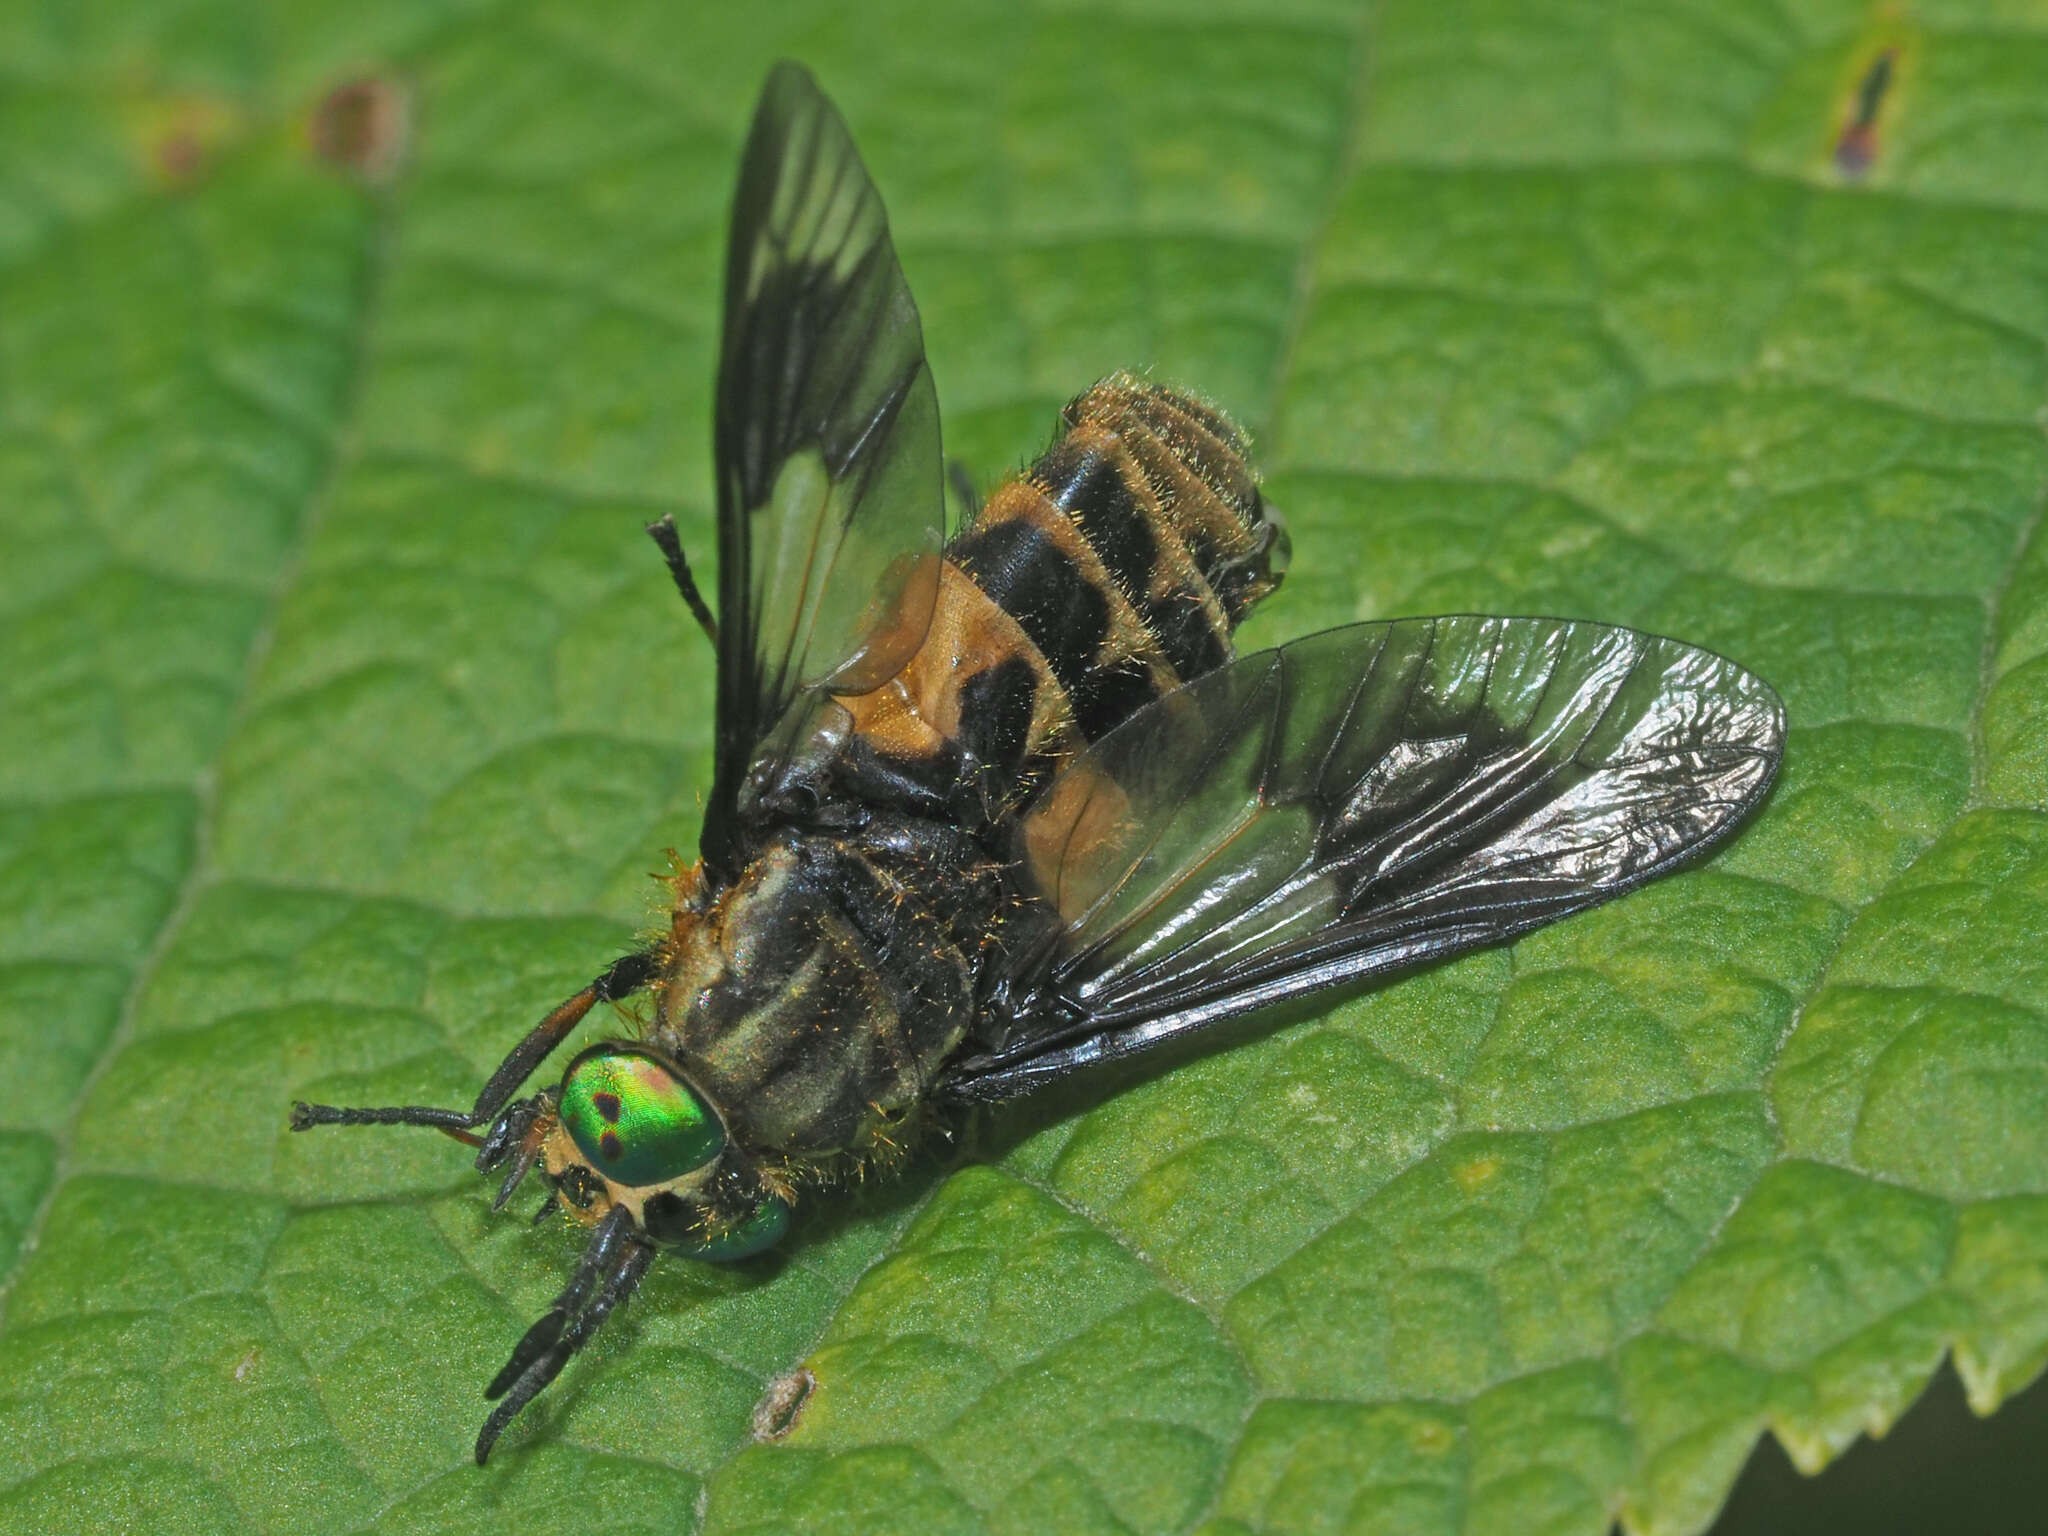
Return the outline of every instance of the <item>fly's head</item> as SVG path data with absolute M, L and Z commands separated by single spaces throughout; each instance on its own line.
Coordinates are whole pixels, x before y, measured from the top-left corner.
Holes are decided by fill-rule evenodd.
M 656 1040 L 605 1040 L 589 1046 L 570 1061 L 557 1085 L 507 1105 L 479 1144 L 478 1169 L 505 1169 L 495 1206 L 502 1207 L 526 1175 L 539 1166 L 554 1190 L 541 1215 L 559 1204 L 573 1219 L 595 1228 L 619 1212 L 643 1240 L 686 1256 L 718 1262 L 744 1259 L 778 1244 L 788 1229 L 791 1209 L 785 1189 L 762 1177 L 757 1163 L 736 1143 L 728 1116 L 656 1034 Z M 705 920 L 719 903 L 703 883 L 701 865 L 684 865 L 671 851 L 672 872 L 667 881 L 676 898 L 668 943 L 646 954 L 641 986 L 666 971 L 699 969 L 716 949 L 705 942 L 713 926 Z
M 597 1226 L 621 1209 L 645 1240 L 691 1257 L 723 1262 L 745 1258 L 776 1245 L 788 1230 L 791 1209 L 732 1142 L 725 1119 L 679 1064 L 645 1041 L 602 1041 L 571 1060 L 559 1084 L 509 1106 L 484 1139 L 477 1161 L 479 1169 L 507 1168 L 500 1205 L 529 1171 L 541 1167 L 566 1211 L 586 1225 Z
M 497 1208 L 538 1168 L 553 1186 L 539 1216 L 559 1205 L 590 1228 L 589 1241 L 566 1287 L 519 1342 L 484 1394 L 497 1402 L 479 1434 L 475 1456 L 483 1464 L 506 1425 L 557 1375 L 611 1313 L 633 1293 L 660 1250 L 729 1263 L 774 1247 L 790 1225 L 789 1193 L 735 1143 L 726 1115 L 660 1040 L 606 1040 L 573 1058 L 557 1083 L 525 1098 L 511 1097 L 599 1002 L 616 1002 L 646 989 L 664 967 L 665 951 L 652 949 L 625 956 L 543 1019 L 507 1054 L 468 1110 L 420 1105 L 359 1108 L 296 1102 L 289 1121 L 295 1132 L 336 1125 L 410 1125 L 434 1128 L 476 1149 L 478 1170 L 500 1173 Z M 694 925 L 697 908 L 678 905 L 678 928 Z
M 543 1148 L 544 1163 L 559 1187 L 581 1189 L 596 1206 L 624 1206 L 652 1241 L 702 1258 L 731 1261 L 772 1247 L 788 1229 L 790 1205 L 766 1188 L 748 1161 L 734 1148 L 725 1121 L 710 1099 L 675 1064 L 646 1045 L 612 1042 L 592 1047 L 571 1062 L 559 1091 L 556 1123 Z

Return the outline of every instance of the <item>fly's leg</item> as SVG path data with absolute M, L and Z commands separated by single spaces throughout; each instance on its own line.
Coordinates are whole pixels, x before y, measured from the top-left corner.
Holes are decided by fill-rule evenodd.
M 557 1343 L 570 1317 L 581 1308 L 600 1274 L 613 1264 L 633 1220 L 623 1206 L 615 1207 L 595 1229 L 570 1281 L 543 1316 L 532 1325 L 514 1349 L 508 1361 L 483 1392 L 487 1400 L 499 1398 L 520 1378 L 532 1363 Z
M 973 522 L 981 509 L 982 502 L 976 491 L 972 475 L 961 460 L 949 458 L 946 463 L 946 473 L 948 486 L 960 507 L 958 526 L 964 527 Z
M 519 1342 L 508 1361 L 486 1388 L 485 1397 L 500 1399 L 482 1427 L 475 1449 L 476 1463 L 483 1466 L 496 1441 L 515 1416 L 557 1377 L 616 1307 L 632 1293 L 653 1261 L 656 1250 L 635 1232 L 633 1219 L 624 1207 L 615 1207 L 597 1228 L 568 1286 Z
M 469 1111 L 426 1106 L 346 1107 L 294 1102 L 289 1121 L 293 1132 L 323 1125 L 419 1125 L 437 1129 L 478 1149 L 477 1168 L 486 1172 L 516 1155 L 514 1170 L 522 1176 L 538 1155 L 538 1141 L 530 1134 L 545 1107 L 546 1094 L 509 1104 L 513 1093 L 599 1001 L 617 1001 L 645 987 L 655 976 L 659 957 L 649 951 L 624 956 L 586 987 L 557 1007 L 518 1043 L 490 1077 Z M 519 1180 L 512 1176 L 499 1196 L 501 1205 Z M 492 1127 L 482 1138 L 473 1134 L 473 1128 L 488 1123 Z
M 511 1052 L 486 1083 L 472 1111 L 474 1125 L 496 1117 L 514 1091 L 567 1036 L 597 1002 L 618 1001 L 644 988 L 654 977 L 659 959 L 653 951 L 644 951 L 622 957 L 609 970 L 551 1012 Z

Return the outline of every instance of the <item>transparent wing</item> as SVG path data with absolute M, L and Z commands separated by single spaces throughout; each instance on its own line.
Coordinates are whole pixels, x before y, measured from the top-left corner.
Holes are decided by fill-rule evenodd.
M 1006 1098 L 1088 1064 L 1124 1057 L 1225 1017 L 1319 988 L 1495 942 L 1623 893 L 1723 837 L 1769 788 L 1783 747 L 1783 707 L 1767 683 L 1713 653 L 1628 629 L 1544 619 L 1457 616 L 1343 627 L 1240 660 L 1147 707 L 1070 764 L 1021 828 L 1024 872 L 1054 914 L 1048 937 L 1023 961 L 1007 1020 L 982 1054 L 960 1062 L 946 1088 L 958 1097 Z
M 896 258 L 880 199 L 840 117 L 806 70 L 785 61 L 770 72 L 744 154 L 732 215 L 715 425 L 720 553 L 716 774 L 705 834 L 706 855 L 729 870 L 739 861 L 735 809 L 749 766 L 798 696 L 817 689 L 856 694 L 876 688 L 898 672 L 924 638 L 937 589 L 944 509 L 939 419 L 917 312 Z

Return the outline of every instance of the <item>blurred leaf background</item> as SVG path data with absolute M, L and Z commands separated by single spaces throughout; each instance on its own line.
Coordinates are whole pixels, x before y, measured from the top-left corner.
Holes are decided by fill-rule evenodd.
M 0 1524 L 15 1530 L 562 1530 L 1069 1532 L 1698 1531 L 1765 1430 L 1809 1470 L 1902 1412 L 1949 1351 L 1979 1412 L 2028 1383 L 2048 1352 L 2048 542 L 2040 534 L 2048 373 L 2048 9 L 2036 3 L 1204 3 L 711 7 L 390 3 L 297 7 L 194 1 L 0 7 L 0 1067 Z M 1249 423 L 1296 537 L 1296 570 L 1245 636 L 1258 645 L 1354 618 L 1464 609 L 1592 616 L 1709 643 L 1774 681 L 1794 723 L 1783 782 L 1751 832 L 1711 864 L 1516 945 L 1262 1026 L 1113 1095 L 1084 1086 L 997 1119 L 981 1152 L 812 1205 L 785 1255 L 728 1271 L 671 1263 L 477 1472 L 478 1388 L 563 1280 L 575 1235 L 493 1217 L 460 1152 L 430 1135 L 286 1137 L 288 1100 L 465 1102 L 514 1037 L 650 920 L 664 847 L 690 847 L 708 767 L 710 664 L 639 525 L 668 511 L 709 558 L 708 401 L 724 203 L 757 82 L 780 54 L 809 62 L 849 118 L 887 200 L 924 320 L 953 452 L 987 482 L 1041 447 L 1066 396 L 1126 364 L 1200 388 Z M 753 1405 L 799 1362 L 819 1381 L 789 1439 L 752 1443 Z M 1890 58 L 1862 167 L 1837 149 L 1871 68 Z

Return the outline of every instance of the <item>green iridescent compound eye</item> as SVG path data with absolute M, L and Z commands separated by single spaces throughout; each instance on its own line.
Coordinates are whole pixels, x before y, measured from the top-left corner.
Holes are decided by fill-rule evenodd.
M 592 1168 L 619 1184 L 638 1187 L 663 1183 L 704 1166 L 722 1150 L 726 1135 L 717 1117 L 688 1084 L 655 1058 L 627 1049 L 600 1045 L 577 1059 L 564 1077 L 559 1106 L 560 1119 Z
M 790 1223 L 791 1207 L 779 1198 L 770 1194 L 752 1215 L 719 1237 L 696 1246 L 689 1256 L 717 1263 L 732 1262 L 753 1256 L 775 1246 L 786 1234 Z

